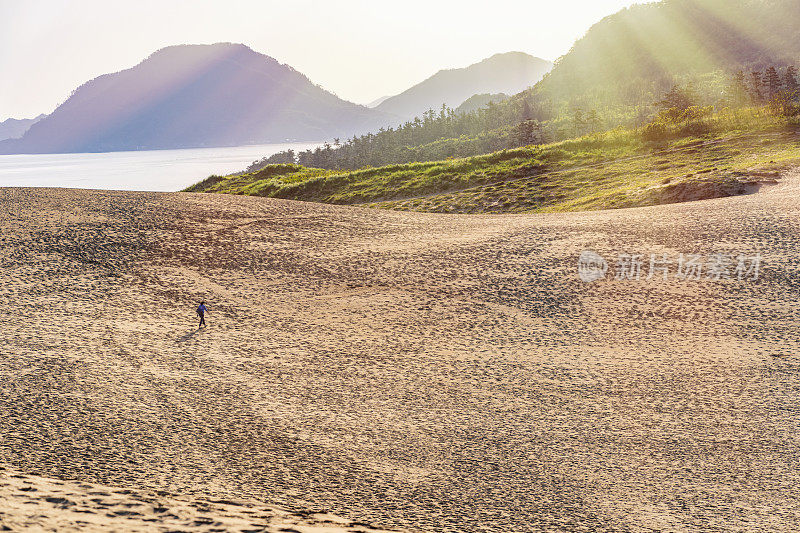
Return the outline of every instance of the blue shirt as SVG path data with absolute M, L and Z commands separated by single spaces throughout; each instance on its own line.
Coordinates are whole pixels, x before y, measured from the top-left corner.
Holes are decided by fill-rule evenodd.
M 200 314 L 203 314 L 207 309 L 205 305 L 203 304 L 202 304 L 197 308 L 197 312 Z

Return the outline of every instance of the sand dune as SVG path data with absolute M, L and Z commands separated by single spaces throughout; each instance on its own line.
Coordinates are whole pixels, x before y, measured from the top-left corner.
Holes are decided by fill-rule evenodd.
M 321 533 L 382 533 L 382 531 L 323 512 L 294 513 L 255 501 L 231 499 L 213 499 L 189 498 L 160 491 L 145 491 L 83 483 L 70 482 L 27 475 L 3 469 L 0 484 L 0 516 L 5 530 L 34 531 L 120 531 L 137 532 L 160 531 L 218 531 Z
M 342 517 L 331 528 L 362 523 L 382 528 L 443 531 L 618 530 L 798 530 L 800 522 L 797 343 L 800 189 L 793 175 L 755 195 L 642 209 L 557 215 L 459 216 L 404 213 L 230 196 L 0 188 L 0 465 L 0 528 L 57 527 L 59 519 L 75 528 L 78 508 L 97 529 L 147 528 L 141 517 L 125 518 L 104 509 L 140 505 L 151 519 L 154 505 L 178 509 L 176 528 L 240 528 L 260 512 L 262 530 L 285 518 L 296 528 L 318 526 L 322 512 Z M 576 260 L 584 248 L 610 259 L 618 253 L 761 254 L 764 263 L 758 281 L 608 280 L 587 284 L 578 280 Z M 76 503 L 54 518 L 58 502 L 29 501 L 23 483 Z M 201 298 L 209 303 L 208 329 L 197 331 L 193 309 Z M 246 503 L 231 508 L 223 499 Z

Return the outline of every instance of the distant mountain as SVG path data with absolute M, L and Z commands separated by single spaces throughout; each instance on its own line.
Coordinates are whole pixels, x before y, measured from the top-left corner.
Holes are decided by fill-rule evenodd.
M 476 94 L 466 100 L 454 110 L 457 114 L 464 113 L 469 113 L 488 106 L 491 103 L 499 103 L 508 100 L 509 96 L 503 93 L 493 94 L 485 93 L 487 94 Z
M 241 44 L 220 43 L 212 45 L 189 45 L 173 46 L 157 51 L 135 67 L 119 72 L 101 76 L 82 85 L 51 114 L 32 126 L 21 139 L 0 141 L 0 153 L 36 153 L 93 152 L 237 145 L 295 140 L 313 141 L 365 132 L 387 124 L 390 118 L 377 111 L 342 100 L 309 81 L 303 74 Z
M 392 97 L 391 95 L 388 95 L 381 97 L 367 104 L 366 103 L 366 107 L 371 108 L 375 108 L 386 100 Z
M 0 123 L 0 140 L 11 139 L 15 139 L 23 136 L 24 133 L 34 124 L 47 115 L 42 114 L 32 119 L 16 119 L 10 118 Z
M 487 93 L 517 93 L 538 82 L 552 67 L 552 63 L 520 52 L 511 52 L 495 55 L 480 62 L 464 68 L 440 71 L 426 80 L 412 87 L 400 94 L 387 99 L 374 109 L 409 119 L 419 116 L 428 109 L 438 109 L 444 104 L 454 108 L 473 95 Z

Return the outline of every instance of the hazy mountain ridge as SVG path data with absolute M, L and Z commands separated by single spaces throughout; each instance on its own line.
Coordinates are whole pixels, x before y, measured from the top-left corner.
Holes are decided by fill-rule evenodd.
M 520 52 L 510 52 L 495 55 L 467 67 L 454 69 L 441 70 L 429 78 L 399 94 L 387 99 L 379 104 L 375 109 L 400 116 L 405 119 L 411 119 L 432 108 L 438 110 L 443 104 L 455 108 L 469 98 L 476 94 L 495 93 L 515 94 L 538 82 L 552 66 L 551 62 Z
M 370 102 L 366 104 L 365 103 L 365 107 L 371 108 L 375 108 L 386 100 L 392 97 L 392 95 L 385 95 Z
M 552 70 L 531 92 L 537 100 L 568 101 L 577 104 L 626 105 L 638 104 L 651 99 L 653 92 L 664 91 L 677 81 L 715 72 L 731 73 L 736 70 L 764 69 L 769 66 L 797 64 L 800 59 L 800 42 L 796 38 L 796 29 L 800 23 L 800 0 L 666 0 L 662 2 L 631 6 L 603 19 L 591 27 L 583 38 L 579 39 L 567 54 L 557 60 Z
M 492 103 L 496 104 L 510 99 L 509 95 L 503 93 L 493 94 L 486 93 L 484 94 L 476 94 L 464 101 L 464 102 L 454 109 L 455 113 L 469 113 L 485 107 Z
M 11 139 L 22 137 L 27 130 L 34 124 L 46 116 L 45 114 L 41 114 L 33 119 L 18 119 L 10 118 L 4 121 L 0 122 L 0 140 Z
M 95 152 L 125 150 L 227 146 L 300 140 L 319 140 L 365 132 L 387 124 L 392 118 L 377 111 L 342 100 L 311 82 L 302 74 L 288 66 L 239 44 L 221 43 L 213 45 L 179 45 L 159 50 L 132 68 L 98 77 L 82 85 L 54 112 L 30 128 L 22 139 L 0 142 L 0 153 Z

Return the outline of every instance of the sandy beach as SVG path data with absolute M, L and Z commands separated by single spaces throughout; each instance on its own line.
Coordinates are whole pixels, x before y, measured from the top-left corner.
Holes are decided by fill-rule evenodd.
M 548 215 L 442 215 L 383 211 L 238 196 L 0 188 L 0 530 L 367 531 L 374 529 L 425 531 L 793 531 L 800 528 L 800 439 L 798 349 L 800 218 L 800 178 L 790 173 L 779 183 L 747 196 L 637 209 Z M 762 259 L 758 279 L 686 279 L 647 277 L 650 255 L 756 255 Z M 597 252 L 611 264 L 607 279 L 586 284 L 578 278 L 577 261 L 583 249 Z M 613 279 L 618 253 L 645 256 L 641 279 Z M 208 328 L 198 331 L 194 310 L 201 299 L 209 305 Z

